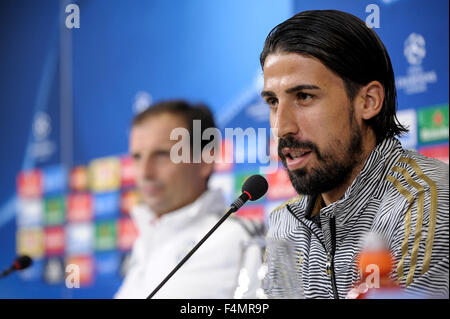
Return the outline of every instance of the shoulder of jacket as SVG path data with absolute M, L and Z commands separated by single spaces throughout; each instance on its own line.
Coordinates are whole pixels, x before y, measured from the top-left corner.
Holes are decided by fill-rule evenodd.
M 300 202 L 304 197 L 304 195 L 298 195 L 292 198 L 291 198 L 275 208 L 270 212 L 272 213 L 285 208 L 288 205 Z
M 423 185 L 425 191 L 436 189 L 436 187 L 448 190 L 448 185 L 449 165 L 435 159 L 426 157 L 414 151 L 405 151 L 403 155 L 399 157 L 390 169 L 385 179 L 391 182 L 397 188 L 400 193 L 405 193 L 401 188 L 417 188 Z

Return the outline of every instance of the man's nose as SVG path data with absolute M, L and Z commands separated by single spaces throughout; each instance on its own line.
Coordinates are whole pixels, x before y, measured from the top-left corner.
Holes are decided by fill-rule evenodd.
M 144 160 L 143 160 L 139 168 L 138 173 L 140 178 L 145 180 L 154 179 L 156 171 L 155 166 L 152 160 L 150 159 L 146 159 Z
M 282 138 L 288 135 L 295 135 L 298 133 L 299 129 L 295 112 L 294 108 L 286 102 L 279 102 L 279 104 L 276 112 L 274 121 L 273 125 L 274 133 L 277 137 Z

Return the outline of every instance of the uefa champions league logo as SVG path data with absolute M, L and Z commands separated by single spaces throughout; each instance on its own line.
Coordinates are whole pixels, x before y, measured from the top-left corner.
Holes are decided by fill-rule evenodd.
M 56 146 L 55 142 L 51 140 L 50 136 L 52 132 L 52 122 L 51 118 L 49 114 L 45 112 L 39 111 L 35 116 L 32 125 L 32 134 L 33 140 L 29 146 L 30 148 L 30 156 L 36 160 L 41 162 L 45 161 L 49 158 L 54 154 L 56 150 Z
M 404 42 L 404 48 L 403 53 L 409 65 L 406 76 L 398 76 L 396 79 L 396 85 L 398 90 L 404 90 L 404 93 L 408 95 L 422 93 L 426 92 L 428 84 L 437 82 L 437 75 L 434 70 L 428 71 L 423 71 L 422 63 L 426 55 L 426 43 L 425 39 L 421 34 L 415 33 L 411 33 Z
M 47 113 L 43 112 L 38 112 L 33 123 L 33 128 L 32 126 L 34 136 L 36 140 L 40 141 L 44 140 L 50 135 L 51 131 L 51 122 L 50 118 Z
M 425 40 L 421 34 L 411 33 L 404 43 L 404 54 L 408 62 L 412 65 L 420 65 L 423 59 L 426 55 Z

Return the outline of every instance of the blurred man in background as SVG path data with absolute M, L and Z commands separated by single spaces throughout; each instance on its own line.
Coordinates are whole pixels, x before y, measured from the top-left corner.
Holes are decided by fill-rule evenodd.
M 374 232 L 384 239 L 395 260 L 392 278 L 407 291 L 429 297 L 448 296 L 449 274 L 448 165 L 415 152 L 404 150 L 396 137 L 407 131 L 396 119 L 396 93 L 394 73 L 387 50 L 374 31 L 358 18 L 343 12 L 330 10 L 316 11 L 299 13 L 274 28 L 267 37 L 260 59 L 264 74 L 264 88 L 262 94 L 270 109 L 270 121 L 279 138 L 279 155 L 299 196 L 275 209 L 270 216 L 269 238 L 283 238 L 294 243 L 298 255 L 296 261 L 302 275 L 305 298 L 344 298 L 360 277 L 356 256 L 362 248 L 362 240 L 367 233 Z
M 214 169 L 214 163 L 208 163 L 202 160 L 198 162 L 193 161 L 193 120 L 201 120 L 201 133 L 208 128 L 215 128 L 213 116 L 205 105 L 192 106 L 183 101 L 174 100 L 158 103 L 139 114 L 134 118 L 130 139 L 130 151 L 135 163 L 137 185 L 142 197 L 143 203 L 132 210 L 132 217 L 138 229 L 139 235 L 133 247 L 130 263 L 130 268 L 115 298 L 146 298 L 156 287 L 207 232 L 211 229 L 224 213 L 227 207 L 220 191 L 208 188 L 208 181 Z M 237 282 L 240 265 L 242 245 L 251 238 L 252 234 L 245 225 L 234 216 L 223 223 L 218 229 L 158 292 L 154 298 L 232 298 Z M 171 157 L 171 149 L 179 141 L 170 139 L 171 131 L 178 128 L 186 128 L 190 135 L 190 161 L 175 163 Z M 201 151 L 208 144 L 211 140 L 201 140 Z

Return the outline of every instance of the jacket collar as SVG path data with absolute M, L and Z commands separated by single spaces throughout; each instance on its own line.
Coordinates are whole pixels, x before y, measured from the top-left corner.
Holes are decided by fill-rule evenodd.
M 135 206 L 131 214 L 136 223 L 139 230 L 144 231 L 149 228 L 160 227 L 169 227 L 175 230 L 182 228 L 206 214 L 217 214 L 223 212 L 226 206 L 225 205 L 224 199 L 221 191 L 216 189 L 208 189 L 192 203 L 171 212 L 165 214 L 159 217 L 150 209 L 146 205 L 142 204 Z
M 363 168 L 346 191 L 341 199 L 325 207 L 320 210 L 320 219 L 311 217 L 318 196 L 307 196 L 307 204 L 304 217 L 313 220 L 319 225 L 325 220 L 332 216 L 336 217 L 337 223 L 344 224 L 353 216 L 357 213 L 353 208 L 357 202 L 360 207 L 363 202 L 367 202 L 371 197 L 385 174 L 387 161 L 388 159 L 398 155 L 402 148 L 400 142 L 394 138 L 387 138 L 376 146 L 369 155 L 364 164 Z

